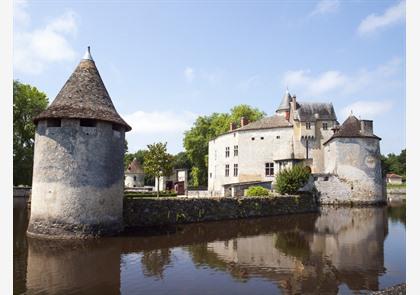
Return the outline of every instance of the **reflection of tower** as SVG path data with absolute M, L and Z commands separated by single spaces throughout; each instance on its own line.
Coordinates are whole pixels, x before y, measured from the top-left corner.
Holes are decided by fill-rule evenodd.
M 31 203 L 31 215 L 27 233 L 34 235 L 70 237 L 111 234 L 120 231 L 122 227 L 123 189 L 124 168 L 123 163 L 125 132 L 132 129 L 117 113 L 88 49 L 88 51 L 50 106 L 34 119 L 36 126 L 33 181 Z
M 386 208 L 373 207 L 365 208 L 333 208 L 323 207 L 321 210 L 321 215 L 316 223 L 316 232 L 311 243 L 311 251 L 317 253 L 328 256 L 332 265 L 337 271 L 338 279 L 346 284 L 353 290 L 367 289 L 372 290 L 378 289 L 379 284 L 378 281 L 379 276 L 384 273 L 384 241 L 388 232 Z
M 68 241 L 51 241 L 28 238 L 28 247 L 27 288 L 29 294 L 35 294 L 46 292 L 50 294 L 62 294 L 70 291 L 75 293 L 82 292 L 89 294 L 119 294 L 120 288 L 120 247 L 112 242 L 112 240 L 98 241 L 82 241 L 78 242 Z
M 21 294 L 25 293 L 26 280 L 27 270 L 27 240 L 25 235 L 28 219 L 27 199 L 22 197 L 16 198 L 14 196 L 13 201 L 13 271 L 14 275 L 13 284 L 13 289 L 16 294 Z

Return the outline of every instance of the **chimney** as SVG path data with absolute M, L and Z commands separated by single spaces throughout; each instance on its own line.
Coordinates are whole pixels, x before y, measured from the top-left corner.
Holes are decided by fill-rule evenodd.
M 232 131 L 236 129 L 237 128 L 236 123 L 232 122 L 231 121 L 229 131 Z
M 296 111 L 296 95 L 294 95 L 292 96 L 292 100 L 291 105 L 292 103 L 291 107 L 292 113 L 295 109 Z
M 249 123 L 247 118 L 243 117 L 241 117 L 241 122 L 240 120 L 241 127 L 243 127 L 247 125 Z
M 371 120 L 360 120 L 361 128 L 361 133 L 365 134 L 366 135 L 373 135 L 373 121 Z

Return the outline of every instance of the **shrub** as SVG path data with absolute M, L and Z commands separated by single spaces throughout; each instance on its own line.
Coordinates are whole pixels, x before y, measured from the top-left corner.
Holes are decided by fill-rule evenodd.
M 268 196 L 269 194 L 269 190 L 261 186 L 250 186 L 246 192 L 246 196 Z
M 309 178 L 310 173 L 307 169 L 303 167 L 298 165 L 299 166 L 294 166 L 290 169 L 286 169 L 281 172 L 277 174 L 275 182 L 275 188 L 276 192 L 283 194 L 296 194 L 301 187 L 305 185 Z

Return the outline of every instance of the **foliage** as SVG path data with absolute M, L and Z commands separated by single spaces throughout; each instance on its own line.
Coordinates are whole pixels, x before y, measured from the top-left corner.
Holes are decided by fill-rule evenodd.
M 232 108 L 229 113 L 214 113 L 208 116 L 199 116 L 194 123 L 193 127 L 185 133 L 184 140 L 184 147 L 192 165 L 198 169 L 197 175 L 198 179 L 198 184 L 203 185 L 207 185 L 208 148 L 208 144 L 210 140 L 229 130 L 230 123 L 235 123 L 239 126 L 241 116 L 242 117 L 246 117 L 251 122 L 258 120 L 265 116 L 265 113 L 256 108 L 253 108 L 247 105 L 239 105 Z
M 381 155 L 382 172 L 384 176 L 389 173 L 394 173 L 403 176 L 403 180 L 405 180 L 406 172 L 406 149 L 403 149 L 400 153 L 399 155 L 394 155 L 396 154 L 391 153 L 386 156 Z
M 406 183 L 397 184 L 387 183 L 386 186 L 388 189 L 399 189 L 406 188 Z
M 159 196 L 159 176 L 168 176 L 172 173 L 173 163 L 173 156 L 167 153 L 167 142 L 163 143 L 156 143 L 147 145 L 148 149 L 144 156 L 144 169 L 145 173 L 157 178 L 158 181 L 157 186 L 158 190 L 157 191 L 157 196 Z
M 198 167 L 193 167 L 192 170 L 191 175 L 192 183 L 191 183 L 193 187 L 198 187 L 199 185 L 199 176 L 200 172 Z
M 252 186 L 248 188 L 246 192 L 246 196 L 268 196 L 269 194 L 269 190 L 261 186 Z
M 35 124 L 32 122 L 33 118 L 46 109 L 48 102 L 46 94 L 38 90 L 37 88 L 27 84 L 23 84 L 18 81 L 13 81 L 13 184 L 18 185 L 22 184 L 27 185 L 31 185 L 32 181 L 33 159 L 35 130 Z
M 175 169 L 186 169 L 190 170 L 192 168 L 192 164 L 186 152 L 179 152 L 178 154 L 174 155 L 174 159 L 173 166 Z
M 285 194 L 293 194 L 297 193 L 300 188 L 309 180 L 310 173 L 307 169 L 299 165 L 295 165 L 290 169 L 286 169 L 282 171 L 276 175 L 275 185 L 275 189 L 278 193 Z

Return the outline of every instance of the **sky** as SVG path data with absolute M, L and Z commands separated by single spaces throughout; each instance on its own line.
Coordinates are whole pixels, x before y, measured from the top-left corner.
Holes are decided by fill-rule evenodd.
M 268 115 L 273 115 L 287 88 L 301 102 L 332 102 L 340 124 L 352 113 L 361 119 L 374 119 L 374 133 L 382 138 L 381 149 L 382 154 L 398 153 L 406 146 L 405 127 L 405 48 L 405 1 L 349 1 L 331 0 L 309 1 L 107 1 L 21 1 L 14 1 L 14 78 L 34 86 L 47 94 L 51 103 L 79 62 L 88 46 L 117 111 L 134 129 L 126 134 L 130 153 L 156 142 L 168 142 L 168 152 L 175 153 L 182 151 L 184 132 L 190 129 L 197 116 L 229 111 L 234 105 L 247 104 L 262 110 Z

